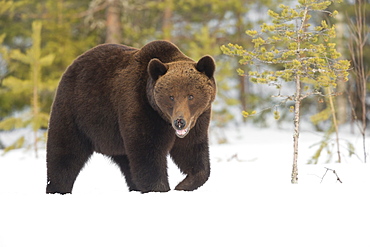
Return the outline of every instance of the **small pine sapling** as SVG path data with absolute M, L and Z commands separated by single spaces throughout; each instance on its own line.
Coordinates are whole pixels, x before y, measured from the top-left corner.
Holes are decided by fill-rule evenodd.
M 293 7 L 280 4 L 281 12 L 279 13 L 269 10 L 268 14 L 272 19 L 272 24 L 262 23 L 260 31 L 249 30 L 245 33 L 253 38 L 254 49 L 250 52 L 237 44 L 230 44 L 220 47 L 225 54 L 241 57 L 240 64 L 259 65 L 255 66 L 262 69 L 248 72 L 251 81 L 258 84 L 267 84 L 275 86 L 280 92 L 273 97 L 282 97 L 284 102 L 294 101 L 294 108 L 289 110 L 294 112 L 294 130 L 293 141 L 294 145 L 293 160 L 293 166 L 291 180 L 293 184 L 298 183 L 298 169 L 297 165 L 298 155 L 298 143 L 300 131 L 300 109 L 302 100 L 312 95 L 325 95 L 321 92 L 321 88 L 335 88 L 337 80 L 347 80 L 350 63 L 346 60 L 338 60 L 341 55 L 335 48 L 336 44 L 330 40 L 336 36 L 335 25 L 331 26 L 323 19 L 318 26 L 311 19 L 313 13 L 320 13 L 333 17 L 338 13 L 325 10 L 334 2 L 340 2 L 335 0 L 331 1 L 315 0 L 299 0 L 297 6 Z M 290 95 L 280 95 L 284 83 L 293 84 L 294 92 Z M 246 75 L 244 71 L 239 68 L 238 73 L 242 76 Z M 276 119 L 279 113 L 274 113 Z
M 51 65 L 54 59 L 54 54 L 51 54 L 41 57 L 41 33 L 42 23 L 38 21 L 34 21 L 32 24 L 32 38 L 33 44 L 31 48 L 27 50 L 25 54 L 20 52 L 19 50 L 15 50 L 10 53 L 10 58 L 21 62 L 30 66 L 30 79 L 25 80 L 10 76 L 3 80 L 3 85 L 19 95 L 25 95 L 25 97 L 30 98 L 30 111 L 19 117 L 10 117 L 0 121 L 0 130 L 8 130 L 31 127 L 33 134 L 33 147 L 37 158 L 38 155 L 38 144 L 39 140 L 44 138 L 38 136 L 39 129 L 47 127 L 49 118 L 49 114 L 41 111 L 40 106 L 40 91 L 43 89 L 49 89 L 51 86 L 46 83 L 41 84 L 41 70 L 43 66 Z M 22 136 L 12 144 L 5 148 L 5 152 L 14 149 L 23 147 L 25 143 L 25 136 Z

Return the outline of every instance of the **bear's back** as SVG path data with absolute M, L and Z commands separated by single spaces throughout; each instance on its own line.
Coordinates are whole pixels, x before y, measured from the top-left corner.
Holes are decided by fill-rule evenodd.
M 119 73 L 126 70 L 132 76 L 134 74 L 142 79 L 147 78 L 147 66 L 151 59 L 157 58 L 164 63 L 179 61 L 194 61 L 185 55 L 172 43 L 165 41 L 153 41 L 144 46 L 140 49 L 128 46 L 116 44 L 105 44 L 99 45 L 87 51 L 78 57 L 68 68 L 64 74 L 60 83 L 60 87 L 64 84 L 68 84 L 69 89 L 77 84 L 100 84 L 104 85 Z M 128 69 L 130 67 L 133 69 Z
M 100 81 L 105 78 L 110 77 L 115 74 L 117 69 L 123 69 L 130 63 L 130 59 L 133 57 L 133 53 L 137 52 L 138 49 L 131 47 L 122 45 L 114 44 L 104 44 L 95 47 L 89 50 L 78 57 L 68 68 L 62 78 L 61 83 L 65 83 L 69 81 L 76 84 L 76 80 L 83 82 L 95 82 Z M 73 80 L 68 80 L 69 77 Z

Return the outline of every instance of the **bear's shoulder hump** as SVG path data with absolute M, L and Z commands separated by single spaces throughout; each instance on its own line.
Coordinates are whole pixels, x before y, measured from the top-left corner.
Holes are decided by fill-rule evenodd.
M 137 52 L 135 56 L 137 61 L 139 61 L 145 63 L 149 63 L 150 59 L 156 58 L 160 60 L 164 63 L 168 63 L 176 61 L 194 61 L 181 52 L 179 48 L 171 42 L 162 40 L 156 40 L 158 41 L 153 41 L 149 43 L 144 46 Z

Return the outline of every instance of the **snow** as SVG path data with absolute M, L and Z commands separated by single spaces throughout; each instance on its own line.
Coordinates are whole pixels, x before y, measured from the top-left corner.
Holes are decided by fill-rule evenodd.
M 356 148 L 356 155 L 349 157 L 342 145 L 343 163 L 320 163 L 316 165 L 307 165 L 307 160 L 316 150 L 311 145 L 321 140 L 323 134 L 303 130 L 300 137 L 299 185 L 290 185 L 292 157 L 292 131 L 282 129 L 258 129 L 254 127 L 227 130 L 228 144 L 217 144 L 213 139 L 210 152 L 212 168 L 210 180 L 201 188 L 193 192 L 171 191 L 167 193 L 145 193 L 129 192 L 117 167 L 102 155 L 95 154 L 77 179 L 72 195 L 48 195 L 44 194 L 46 181 L 45 149 L 37 160 L 32 152 L 23 150 L 12 151 L 0 158 L 0 247 L 49 246 L 195 246 L 325 246 L 370 246 L 370 202 L 369 198 L 370 178 L 370 165 L 362 163 L 361 140 L 359 134 L 351 134 L 346 130 L 341 133 L 342 143 L 348 139 Z M 169 177 L 171 188 L 175 187 L 184 177 L 169 159 Z M 334 173 L 326 168 L 334 169 L 343 183 L 339 183 Z

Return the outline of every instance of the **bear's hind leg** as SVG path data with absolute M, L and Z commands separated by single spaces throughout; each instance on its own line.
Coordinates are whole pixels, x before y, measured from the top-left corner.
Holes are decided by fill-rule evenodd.
M 86 138 L 76 131 L 55 131 L 57 130 L 50 127 L 47 145 L 47 182 L 46 193 L 59 193 L 61 194 L 72 193 L 72 189 L 75 181 L 78 175 L 92 154 L 93 152 L 91 144 Z
M 121 155 L 119 156 L 112 156 L 111 158 L 119 167 L 122 173 L 125 177 L 126 182 L 128 187 L 129 187 L 129 191 L 139 191 L 134 183 L 133 184 L 131 172 L 129 165 L 129 161 L 126 155 Z
M 48 158 L 47 182 L 46 193 L 59 193 L 61 194 L 72 193 L 72 189 L 75 181 L 78 175 L 87 161 L 91 155 L 83 154 L 79 153 L 78 156 L 71 154 L 66 155 L 62 155 L 58 157 L 54 158 Z

